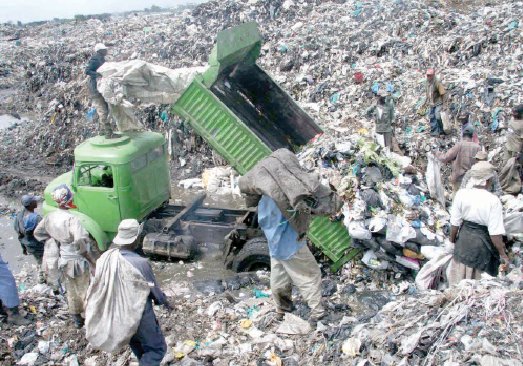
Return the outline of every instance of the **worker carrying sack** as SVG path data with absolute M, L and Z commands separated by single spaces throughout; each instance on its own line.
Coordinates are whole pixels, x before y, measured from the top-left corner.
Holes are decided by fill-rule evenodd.
M 112 353 L 120 351 L 130 340 L 137 330 L 150 292 L 150 287 L 141 273 L 121 255 L 119 249 L 111 249 L 103 254 L 97 261 L 95 277 L 90 286 L 87 293 L 85 314 L 86 338 L 94 349 Z

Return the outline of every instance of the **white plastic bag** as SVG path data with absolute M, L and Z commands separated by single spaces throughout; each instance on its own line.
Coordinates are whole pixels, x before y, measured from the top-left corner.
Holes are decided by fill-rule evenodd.
M 442 184 L 441 177 L 441 166 L 440 162 L 433 154 L 429 154 L 426 174 L 426 178 L 427 184 L 431 197 L 435 199 L 445 208 L 445 201 L 444 188 Z
M 378 259 L 376 255 L 373 250 L 370 250 L 366 251 L 361 261 L 369 267 L 376 270 L 386 270 L 389 266 L 389 262 L 384 260 Z
M 350 222 L 349 227 L 349 234 L 350 234 L 352 238 L 362 240 L 368 240 L 372 238 L 372 233 L 366 228 L 363 220 L 357 220 L 359 221 L 354 221 Z
M 438 278 L 442 276 L 445 272 L 448 264 L 452 258 L 452 255 L 447 253 L 442 253 L 432 259 L 423 266 L 416 277 L 415 282 L 418 289 L 423 290 L 427 290 L 433 288 L 438 288 Z
M 452 126 L 450 118 L 448 112 L 447 112 L 443 110 L 440 113 L 441 118 L 444 132 L 446 133 L 450 133 L 452 128 Z

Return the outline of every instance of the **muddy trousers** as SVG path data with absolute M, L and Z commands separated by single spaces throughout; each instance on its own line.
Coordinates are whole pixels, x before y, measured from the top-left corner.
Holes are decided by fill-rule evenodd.
M 64 285 L 67 291 L 66 295 L 70 314 L 75 315 L 81 314 L 85 308 L 85 301 L 90 279 L 89 271 L 85 270 L 82 274 L 78 275 L 74 278 L 71 277 L 64 273 Z
M 296 286 L 307 303 L 311 310 L 311 318 L 316 318 L 321 317 L 324 313 L 324 309 L 321 303 L 322 293 L 321 272 L 315 259 L 306 244 L 305 244 L 293 257 L 287 260 L 276 259 L 271 257 L 271 288 L 276 307 L 277 312 L 283 313 L 292 311 L 292 282 Z
M 153 310 L 150 300 L 148 299 L 137 331 L 131 339 L 129 344 L 134 354 L 139 361 L 139 366 L 156 366 L 160 364 L 166 352 L 167 348 L 165 340 Z
M 92 96 L 92 104 L 96 109 L 99 117 L 100 123 L 100 135 L 112 135 L 112 130 L 108 116 L 109 112 L 108 108 L 108 104 L 102 96 Z

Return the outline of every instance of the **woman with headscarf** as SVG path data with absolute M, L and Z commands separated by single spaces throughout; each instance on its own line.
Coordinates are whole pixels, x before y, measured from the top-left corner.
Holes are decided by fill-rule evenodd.
M 458 191 L 454 199 L 451 211 L 451 226 L 450 241 L 455 244 L 454 254 L 449 266 L 447 274 L 450 285 L 459 283 L 463 279 L 480 279 L 483 271 L 492 276 L 497 276 L 500 270 L 506 271 L 508 264 L 508 259 L 503 241 L 505 233 L 501 203 L 498 197 L 487 191 L 493 181 L 494 167 L 486 161 L 481 161 L 471 167 L 471 178 L 466 188 Z
M 89 283 L 89 266 L 94 271 L 96 261 L 91 251 L 89 234 L 82 226 L 80 220 L 69 212 L 69 209 L 76 208 L 73 202 L 74 193 L 65 185 L 62 184 L 54 189 L 52 196 L 59 209 L 45 216 L 34 231 L 34 235 L 37 240 L 44 242 L 50 239 L 54 239 L 60 248 L 60 255 L 58 263 L 60 269 L 62 273 L 63 282 L 67 291 L 67 296 L 69 311 L 72 315 L 75 321 L 76 326 L 80 328 L 84 325 L 84 319 L 80 316 L 84 309 L 84 303 Z

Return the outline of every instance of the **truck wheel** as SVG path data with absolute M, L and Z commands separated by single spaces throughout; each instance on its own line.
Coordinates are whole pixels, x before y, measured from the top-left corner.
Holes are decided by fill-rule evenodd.
M 264 237 L 261 237 L 248 240 L 235 257 L 232 263 L 232 270 L 236 272 L 249 272 L 263 269 L 270 270 L 270 258 L 269 249 L 267 241 Z

